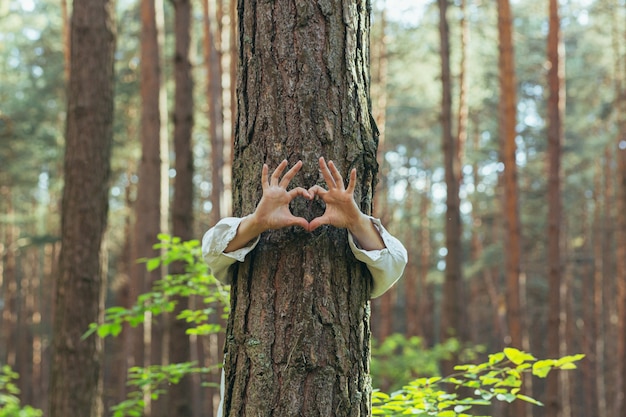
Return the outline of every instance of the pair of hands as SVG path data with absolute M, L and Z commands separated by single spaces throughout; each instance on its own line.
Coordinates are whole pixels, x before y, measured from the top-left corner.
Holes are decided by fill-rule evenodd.
M 326 162 L 322 156 L 319 160 L 320 169 L 328 187 L 328 190 L 316 185 L 307 190 L 301 187 L 286 191 L 290 182 L 300 170 L 302 166 L 302 161 L 298 161 L 283 177 L 282 174 L 288 164 L 286 160 L 282 161 L 268 180 L 268 167 L 265 163 L 262 172 L 262 179 L 263 195 L 255 211 L 252 215 L 252 219 L 263 231 L 297 225 L 308 231 L 313 231 L 322 225 L 327 224 L 337 227 L 350 229 L 351 224 L 357 222 L 362 214 L 353 197 L 356 181 L 356 168 L 351 171 L 348 187 L 345 188 L 342 176 L 332 161 Z M 323 215 L 314 219 L 310 222 L 303 218 L 294 216 L 289 209 L 290 201 L 299 196 L 312 200 L 317 196 L 327 204 Z
M 254 213 L 244 218 L 237 229 L 237 233 L 227 246 L 224 252 L 231 252 L 245 246 L 253 239 L 265 231 L 272 229 L 278 229 L 290 226 L 299 226 L 308 231 L 312 231 L 325 224 L 348 229 L 354 238 L 364 250 L 379 250 L 386 247 L 378 231 L 371 222 L 369 217 L 362 213 L 355 201 L 353 196 L 356 185 L 356 169 L 351 170 L 348 188 L 344 186 L 343 179 L 335 164 L 331 161 L 327 164 L 323 157 L 319 159 L 320 170 L 328 186 L 328 190 L 316 185 L 307 190 L 299 186 L 287 192 L 288 185 L 303 166 L 300 160 L 282 177 L 282 174 L 288 163 L 285 159 L 268 178 L 268 165 L 263 165 L 262 178 L 263 195 Z M 303 218 L 294 216 L 289 209 L 290 201 L 299 196 L 312 200 L 317 196 L 325 202 L 326 208 L 323 215 L 314 219 L 310 222 Z

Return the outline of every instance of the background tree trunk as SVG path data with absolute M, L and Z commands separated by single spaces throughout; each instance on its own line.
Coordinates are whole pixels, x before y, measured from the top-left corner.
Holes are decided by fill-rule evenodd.
M 439 6 L 439 16 L 442 95 L 441 119 L 442 131 L 442 147 L 444 159 L 446 190 L 446 197 L 445 246 L 447 250 L 443 291 L 443 299 L 441 329 L 441 339 L 445 340 L 452 336 L 464 340 L 462 319 L 463 295 L 463 283 L 461 265 L 461 228 L 459 186 L 461 172 L 460 167 L 458 140 L 452 133 L 452 85 L 450 65 L 450 50 L 449 29 L 447 19 L 448 0 L 438 0 Z M 452 374 L 456 359 L 443 361 L 442 370 L 444 375 Z
M 354 259 L 347 246 L 347 231 L 325 226 L 311 234 L 295 228 L 264 233 L 256 250 L 235 268 L 231 293 L 231 313 L 228 324 L 225 363 L 226 384 L 225 416 L 368 416 L 370 412 L 369 349 L 369 299 L 371 280 L 366 267 Z M 304 163 L 302 171 L 292 182 L 292 186 L 309 187 L 317 183 L 324 185 L 317 163 L 319 155 L 334 161 L 345 176 L 353 166 L 359 171 L 355 197 L 364 212 L 370 212 L 376 171 L 376 130 L 370 113 L 369 90 L 369 1 L 331 1 L 315 4 L 283 1 L 260 3 L 244 0 L 239 3 L 240 72 L 234 170 L 234 209 L 237 216 L 252 213 L 261 195 L 260 174 L 263 162 L 274 168 L 285 158 L 292 164 L 301 159 Z M 323 213 L 322 203 L 297 200 L 292 205 L 293 214 L 311 219 Z
M 505 340 L 506 345 L 522 348 L 522 332 L 520 304 L 520 260 L 521 256 L 520 241 L 520 228 L 516 155 L 516 88 L 514 58 L 512 38 L 512 17 L 509 0 L 498 0 L 498 12 L 499 44 L 500 54 L 499 58 L 500 86 L 500 128 L 502 152 L 501 157 L 504 164 L 503 185 L 504 192 L 503 201 L 503 207 L 505 223 L 504 240 L 506 267 L 506 296 L 508 335 Z
M 71 25 L 71 65 L 68 95 L 65 160 L 64 168 L 65 180 L 63 192 L 61 229 L 62 245 L 55 303 L 54 351 L 50 387 L 50 417 L 96 417 L 102 415 L 101 396 L 101 340 L 95 337 L 80 340 L 90 323 L 98 321 L 104 304 L 104 287 L 106 280 L 102 270 L 101 245 L 107 223 L 111 148 L 113 133 L 113 67 L 115 44 L 113 5 L 109 0 L 74 1 Z
M 563 77 L 563 69 L 560 54 L 560 24 L 557 0 L 549 0 L 549 29 L 547 47 L 549 95 L 547 105 L 547 135 L 548 149 L 547 160 L 548 182 L 547 193 L 548 209 L 547 252 L 549 296 L 547 338 L 547 352 L 549 357 L 561 357 L 560 346 L 561 310 L 561 281 L 562 277 L 561 250 L 561 183 L 560 179 L 561 171 L 561 149 L 563 140 L 562 117 L 564 110 L 564 97 L 561 86 Z M 553 417 L 558 417 L 560 410 L 559 381 L 560 375 L 555 373 L 547 377 L 546 407 L 547 415 Z
M 136 259 L 156 257 L 159 253 L 152 247 L 158 240 L 157 235 L 161 232 L 165 232 L 162 221 L 162 213 L 167 213 L 167 206 L 163 204 L 163 183 L 168 177 L 163 178 L 163 166 L 167 158 L 166 135 L 164 131 L 165 120 L 163 114 L 165 104 L 162 87 L 161 42 L 162 20 L 162 0 L 141 0 L 141 96 L 142 100 L 141 115 L 141 160 L 139 166 L 139 179 L 135 204 L 135 222 L 132 257 L 133 263 L 131 277 L 131 300 L 135 300 L 139 294 L 147 291 L 156 280 L 162 277 L 160 268 L 148 273 L 144 263 L 136 263 Z M 139 327 L 130 332 L 127 340 L 134 359 L 132 366 L 146 366 L 161 359 L 160 350 L 161 345 L 160 337 L 161 323 L 152 323 L 152 319 L 149 315 L 145 320 L 143 328 Z M 151 399 L 147 392 L 145 399 L 146 405 L 145 412 L 147 416 L 151 416 Z
M 172 206 L 172 233 L 184 242 L 194 238 L 193 222 L 193 179 L 194 167 L 192 147 L 193 113 L 194 108 L 193 95 L 193 83 L 191 71 L 190 52 L 192 21 L 192 5 L 190 0 L 173 0 L 175 11 L 175 46 L 174 67 L 175 89 L 173 122 L 174 120 L 174 144 L 176 176 L 174 180 L 174 196 Z M 176 318 L 178 314 L 189 306 L 189 297 L 177 297 L 177 305 L 175 310 L 169 317 L 169 359 L 172 364 L 191 361 L 190 337 L 186 334 L 187 326 L 185 322 Z M 187 376 L 178 383 L 170 387 L 164 417 L 191 417 L 193 401 L 192 376 Z M 170 273 L 175 274 L 185 273 L 185 265 L 176 262 L 170 266 Z

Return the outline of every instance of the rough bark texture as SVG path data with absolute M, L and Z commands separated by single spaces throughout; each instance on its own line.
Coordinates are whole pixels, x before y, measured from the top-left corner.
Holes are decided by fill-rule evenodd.
M 225 368 L 226 381 L 225 416 L 368 416 L 370 412 L 369 343 L 369 299 L 371 279 L 366 267 L 354 259 L 348 247 L 347 231 L 325 226 L 312 233 L 293 228 L 264 233 L 258 246 L 234 271 L 226 345 Z M 261 196 L 260 175 L 262 164 L 266 163 L 273 169 L 285 158 L 292 164 L 301 159 L 305 166 L 291 184 L 307 188 L 317 183 L 325 186 L 317 165 L 319 155 L 334 161 L 345 177 L 353 166 L 358 170 L 358 183 L 355 197 L 365 212 L 370 212 L 376 169 L 377 132 L 370 113 L 369 92 L 369 2 L 328 0 L 313 2 L 281 0 L 270 2 L 241 0 L 239 4 L 240 42 L 238 101 L 234 169 L 234 215 L 244 215 L 252 212 Z M 292 204 L 293 213 L 310 219 L 323 213 L 321 202 L 310 202 L 300 199 Z
M 105 279 L 102 270 L 101 246 L 107 222 L 111 147 L 113 131 L 113 59 L 115 39 L 112 2 L 106 0 L 74 1 L 71 28 L 71 66 L 68 93 L 67 125 L 64 170 L 65 176 L 62 204 L 62 248 L 60 256 L 55 305 L 54 351 L 50 390 L 50 417 L 96 417 L 102 414 L 101 397 L 101 341 L 94 336 L 82 341 L 82 335 L 92 322 L 98 321 L 103 308 Z

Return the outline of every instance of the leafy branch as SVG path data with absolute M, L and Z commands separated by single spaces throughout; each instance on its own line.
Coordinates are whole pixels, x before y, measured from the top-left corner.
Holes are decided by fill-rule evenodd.
M 495 400 L 510 402 L 521 400 L 537 405 L 543 405 L 537 400 L 521 393 L 523 375 L 529 373 L 540 378 L 545 378 L 551 370 L 563 370 L 576 369 L 576 363 L 585 356 L 581 354 L 568 356 L 557 359 L 538 360 L 532 355 L 514 348 L 506 348 L 501 352 L 489 355 L 488 361 L 480 364 L 468 364 L 456 366 L 457 373 L 446 377 L 419 378 L 406 385 L 400 390 L 390 395 L 377 391 L 372 394 L 373 415 L 388 416 L 397 416 L 409 414 L 424 417 L 472 417 L 467 412 L 477 406 L 488 406 Z M 462 398 L 456 391 L 460 388 L 466 388 L 474 394 Z M 446 391 L 444 387 L 452 388 Z
M 161 256 L 138 261 L 145 263 L 148 271 L 178 263 L 184 272 L 167 274 L 163 279 L 156 281 L 150 291 L 140 295 L 132 306 L 128 308 L 117 306 L 106 308 L 103 322 L 91 324 L 83 339 L 95 334 L 99 337 L 118 336 L 126 325 L 135 327 L 143 323 L 147 319 L 175 311 L 178 299 L 194 297 L 201 299 L 200 308 L 186 308 L 177 313 L 176 319 L 188 323 L 187 334 L 197 336 L 214 334 L 223 331 L 222 326 L 209 320 L 222 309 L 228 315 L 229 299 L 229 290 L 210 274 L 208 266 L 202 259 L 201 246 L 198 240 L 183 241 L 179 238 L 163 234 L 159 234 L 160 243 L 153 246 L 162 252 Z M 221 366 L 199 367 L 194 362 L 187 362 L 164 365 L 156 364 L 145 367 L 134 367 L 128 370 L 127 385 L 132 388 L 124 401 L 112 407 L 114 417 L 141 416 L 148 401 L 154 401 L 167 392 L 163 387 L 169 384 L 177 384 L 183 376 L 194 374 L 208 374 Z

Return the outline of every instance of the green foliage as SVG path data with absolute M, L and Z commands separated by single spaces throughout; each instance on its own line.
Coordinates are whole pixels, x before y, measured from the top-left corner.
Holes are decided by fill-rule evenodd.
M 153 247 L 162 251 L 161 257 L 141 260 L 149 271 L 165 266 L 172 267 L 176 264 L 182 272 L 167 274 L 163 279 L 156 282 L 151 291 L 140 295 L 133 306 L 127 308 L 116 306 L 106 309 L 103 323 L 92 323 L 84 338 L 96 333 L 99 337 L 118 336 L 122 331 L 125 324 L 135 327 L 143 322 L 147 318 L 174 312 L 179 298 L 199 297 L 202 301 L 199 309 L 182 309 L 175 317 L 188 323 L 187 333 L 199 336 L 213 334 L 223 331 L 221 325 L 209 321 L 218 313 L 218 306 L 221 306 L 227 315 L 229 303 L 229 293 L 228 288 L 215 279 L 209 272 L 209 268 L 202 259 L 200 242 L 196 240 L 185 241 L 162 233 L 159 237 L 160 242 Z M 195 363 L 187 362 L 164 365 L 157 364 L 146 367 L 134 367 L 129 370 L 127 385 L 136 388 L 130 392 L 126 400 L 112 408 L 114 417 L 142 416 L 147 397 L 156 401 L 165 391 L 162 386 L 178 383 L 183 376 L 196 373 L 207 373 L 217 368 L 198 367 Z
M 23 407 L 20 403 L 19 395 L 20 391 L 16 384 L 19 375 L 13 371 L 9 365 L 3 365 L 0 370 L 0 417 L 40 417 L 43 415 L 42 411 L 27 405 Z
M 126 323 L 133 327 L 143 323 L 146 317 L 159 315 L 173 312 L 177 304 L 177 298 L 194 296 L 202 298 L 202 309 L 186 309 L 177 314 L 177 318 L 184 320 L 192 326 L 187 330 L 187 334 L 204 335 L 216 333 L 222 330 L 220 326 L 209 322 L 209 318 L 217 312 L 216 308 L 211 306 L 217 303 L 222 306 L 227 314 L 229 303 L 229 296 L 228 287 L 223 285 L 210 274 L 208 266 L 202 261 L 200 244 L 198 240 L 183 241 L 179 238 L 163 234 L 159 234 L 160 243 L 156 244 L 153 248 L 162 250 L 162 256 L 149 259 L 142 259 L 149 271 L 176 263 L 183 263 L 185 272 L 168 274 L 163 279 L 156 282 L 151 291 L 140 295 L 133 306 L 127 308 L 116 306 L 106 309 L 103 323 L 92 323 L 83 338 L 89 337 L 92 333 L 97 333 L 99 337 L 118 336 Z
M 405 386 L 391 394 L 375 391 L 372 396 L 373 415 L 395 416 L 410 414 L 420 416 L 455 417 L 469 417 L 468 412 L 478 406 L 489 406 L 494 400 L 511 402 L 517 399 L 540 405 L 538 401 L 521 393 L 522 377 L 525 372 L 544 379 L 552 369 L 576 369 L 575 362 L 582 359 L 583 355 L 566 356 L 559 359 L 538 360 L 530 354 L 511 348 L 489 356 L 488 361 L 477 365 L 471 364 L 456 366 L 457 373 L 446 377 L 437 376 L 439 362 L 461 351 L 459 344 L 454 338 L 432 349 L 425 349 L 420 338 L 406 338 L 401 335 L 394 335 L 379 345 L 373 344 L 372 376 L 377 386 L 385 384 L 394 389 L 394 382 Z M 181 297 L 200 296 L 204 303 L 201 309 L 185 309 L 177 314 L 177 319 L 190 323 L 189 334 L 206 335 L 222 331 L 221 325 L 209 322 L 216 309 L 210 305 L 218 303 L 227 308 L 229 295 L 227 289 L 211 276 L 207 266 L 202 260 L 200 243 L 196 240 L 184 242 L 177 238 L 162 234 L 155 248 L 163 250 L 160 257 L 142 260 L 149 271 L 177 263 L 180 273 L 172 273 L 156 283 L 151 291 L 140 295 L 132 308 L 114 307 L 106 309 L 104 323 L 91 325 L 84 338 L 95 333 L 100 337 L 118 336 L 125 325 L 138 326 L 148 317 L 175 311 L 176 300 Z M 155 400 L 165 393 L 165 386 L 178 383 L 185 375 L 211 372 L 214 368 L 199 367 L 193 362 L 130 368 L 127 384 L 133 388 L 126 400 L 112 408 L 113 417 L 126 417 L 141 416 L 147 399 Z M 473 348 L 462 351 L 461 357 L 475 356 L 480 349 Z M 41 414 L 0 414 L 0 417 L 18 416 L 33 417 Z M 459 388 L 474 394 L 460 397 Z
M 129 393 L 127 399 L 120 403 L 112 407 L 113 417 L 139 417 L 143 415 L 147 395 L 152 400 L 156 400 L 167 391 L 161 387 L 170 384 L 177 384 L 184 376 L 192 374 L 201 374 L 208 373 L 217 368 L 198 367 L 193 363 L 189 362 L 166 365 L 154 365 L 147 367 L 134 367 L 129 370 L 127 385 L 137 388 Z
M 477 353 L 484 351 L 483 347 L 473 347 L 469 349 L 462 349 L 457 339 L 449 338 L 443 344 L 439 344 L 431 348 L 424 346 L 422 338 L 416 337 L 406 338 L 403 334 L 393 334 L 381 343 L 372 342 L 372 354 L 370 370 L 374 387 L 378 387 L 392 392 L 399 389 L 410 381 L 419 377 L 430 377 L 439 376 L 439 365 L 442 360 L 450 359 L 453 354 L 459 353 L 462 360 L 473 360 Z
M 455 368 L 458 372 L 446 377 L 419 378 L 406 385 L 400 390 L 389 395 L 379 391 L 374 392 L 372 397 L 373 415 L 390 416 L 408 415 L 446 417 L 472 417 L 468 412 L 478 406 L 489 406 L 494 400 L 510 402 L 520 399 L 536 405 L 542 405 L 539 401 L 521 393 L 523 375 L 529 373 L 540 378 L 545 378 L 551 370 L 559 369 L 563 370 L 576 369 L 575 362 L 580 361 L 585 355 L 573 355 L 555 359 L 537 360 L 534 356 L 514 348 L 505 348 L 503 352 L 491 354 L 485 363 L 460 365 Z M 463 397 L 458 393 L 461 388 L 465 391 L 473 393 Z

